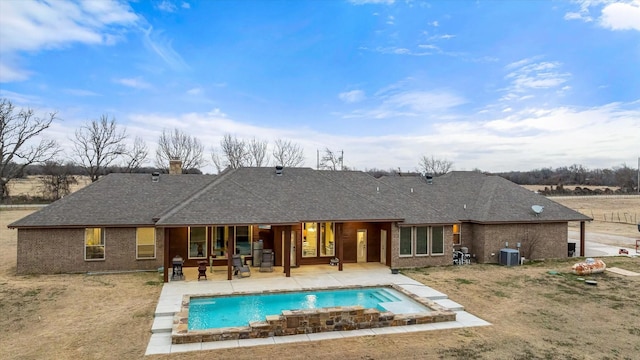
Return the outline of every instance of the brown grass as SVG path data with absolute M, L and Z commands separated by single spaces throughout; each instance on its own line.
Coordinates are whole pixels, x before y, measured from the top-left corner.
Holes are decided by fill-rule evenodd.
M 638 238 L 640 234 L 637 227 L 637 222 L 640 221 L 640 196 L 632 197 L 620 197 L 609 196 L 605 197 L 550 197 L 550 199 L 584 214 L 595 220 L 586 224 L 586 231 L 610 234 Z M 570 227 L 578 229 L 579 223 L 570 223 Z M 624 222 L 626 213 L 627 224 Z
M 487 327 L 331 340 L 315 342 L 149 356 L 148 359 L 313 359 L 332 357 L 343 359 L 634 359 L 640 351 L 640 307 L 636 301 L 640 277 L 627 277 L 606 273 L 590 277 L 599 281 L 597 286 L 588 286 L 567 271 L 575 260 L 567 261 L 548 261 L 515 268 L 486 265 L 416 269 L 405 274 L 449 295 L 451 299 L 464 305 L 468 311 L 492 323 Z M 3 359 L 141 359 L 149 341 L 154 309 L 161 289 L 159 274 L 147 273 L 91 276 L 79 275 L 15 276 L 16 246 L 15 231 L 6 229 L 6 225 L 31 211 L 0 211 L 0 326 L 3 330 L 0 342 Z M 608 265 L 640 272 L 640 258 L 608 258 Z M 548 270 L 559 270 L 560 275 L 550 275 Z

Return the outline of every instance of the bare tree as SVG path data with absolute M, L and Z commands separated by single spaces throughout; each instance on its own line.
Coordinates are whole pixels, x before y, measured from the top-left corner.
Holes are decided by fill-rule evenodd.
M 56 141 L 44 139 L 40 137 L 43 131 L 49 128 L 56 116 L 54 112 L 45 117 L 36 117 L 30 108 L 17 110 L 9 100 L 3 98 L 0 102 L 0 200 L 3 200 L 9 196 L 7 184 L 10 180 L 21 176 L 23 171 L 26 166 L 47 161 L 54 157 L 60 151 Z
M 168 170 L 169 166 L 170 159 L 178 159 L 182 161 L 183 172 L 192 169 L 197 169 L 204 165 L 204 161 L 203 157 L 204 147 L 200 140 L 187 134 L 176 128 L 171 132 L 164 129 L 158 140 L 158 146 L 156 150 L 156 166 L 163 169 Z
M 83 125 L 75 132 L 75 136 L 72 140 L 75 154 L 89 176 L 92 182 L 97 181 L 100 176 L 104 174 L 104 170 L 117 160 L 122 157 L 126 150 L 124 142 L 127 136 L 125 129 L 119 129 L 115 118 L 109 119 L 108 115 L 102 115 L 99 120 L 91 120 L 87 124 Z
M 243 141 L 234 136 L 233 137 L 229 134 L 225 134 L 220 143 L 220 150 L 213 149 L 211 155 L 214 163 L 219 173 L 226 168 L 236 169 L 245 166 L 249 163 L 250 153 L 247 144 Z
M 124 154 L 125 160 L 125 165 L 127 172 L 131 173 L 137 169 L 145 162 L 148 155 L 148 149 L 146 144 L 142 138 L 136 137 L 133 145 L 131 149 L 127 149 Z
M 423 174 L 429 174 L 435 176 L 444 175 L 452 169 L 453 163 L 445 159 L 437 159 L 433 156 L 429 157 L 423 155 L 421 159 L 420 158 L 419 169 Z
M 276 165 L 280 165 L 286 167 L 296 167 L 304 163 L 304 154 L 302 149 L 299 145 L 295 144 L 288 140 L 277 139 L 274 144 L 274 148 L 272 154 Z
M 325 148 L 324 154 L 320 160 L 320 164 L 319 165 L 320 169 L 336 171 L 345 170 L 343 162 L 343 151 L 337 152 L 332 151 L 328 148 Z
M 268 142 L 266 141 L 260 141 L 254 138 L 247 143 L 247 154 L 248 152 L 247 161 L 247 166 L 253 166 L 258 167 L 265 166 L 268 162 L 268 156 L 267 152 Z
M 71 174 L 71 169 L 72 165 L 68 164 L 64 165 L 59 161 L 56 160 L 46 161 L 42 168 L 43 173 L 40 177 L 41 189 L 43 194 L 43 198 L 51 200 L 57 200 L 69 194 L 70 192 L 70 185 L 78 183 L 77 179 Z

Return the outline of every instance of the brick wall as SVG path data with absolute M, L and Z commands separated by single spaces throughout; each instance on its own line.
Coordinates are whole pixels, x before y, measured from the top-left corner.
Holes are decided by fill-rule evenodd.
M 508 241 L 508 248 L 516 249 L 517 243 L 521 243 L 520 251 L 522 256 L 530 259 L 567 258 L 568 223 L 538 223 L 536 224 L 508 224 L 492 225 L 473 224 L 472 228 L 473 238 L 463 236 L 462 243 L 470 248 L 470 252 L 476 255 L 476 260 L 481 263 L 498 263 L 500 249 L 504 248 Z
M 80 229 L 19 229 L 17 244 L 17 274 L 40 274 L 106 271 L 154 270 L 163 265 L 164 232 L 160 229 L 156 229 L 156 259 L 136 260 L 136 228 L 105 228 L 105 260 L 84 261 L 84 229 Z

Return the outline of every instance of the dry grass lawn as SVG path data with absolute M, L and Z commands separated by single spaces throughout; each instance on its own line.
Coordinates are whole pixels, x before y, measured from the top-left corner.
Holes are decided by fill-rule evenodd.
M 593 218 L 594 221 L 586 223 L 586 231 L 625 236 L 633 238 L 640 238 L 637 225 L 640 220 L 640 196 L 630 197 L 622 197 L 618 198 L 609 196 L 611 197 L 562 197 L 558 198 L 552 197 L 548 198 Z M 570 223 L 570 227 L 577 229 L 580 223 Z M 625 224 L 625 215 L 627 220 Z
M 147 359 L 308 359 L 329 358 L 352 359 L 637 359 L 640 353 L 640 310 L 638 293 L 640 277 L 627 277 L 606 273 L 590 277 L 599 281 L 597 286 L 588 286 L 568 272 L 574 260 L 542 262 L 515 268 L 486 265 L 416 269 L 405 274 L 449 295 L 451 299 L 464 305 L 468 311 L 492 323 L 487 327 L 331 340 L 316 342 L 152 356 Z M 90 276 L 82 275 L 16 276 L 16 233 L 6 228 L 7 224 L 28 214 L 32 210 L 0 211 L 0 326 L 3 330 L 0 343 L 3 359 L 142 359 L 148 342 L 155 306 L 162 286 L 159 274 L 147 273 Z M 640 272 L 640 258 L 607 258 L 608 265 Z M 557 275 L 548 274 L 550 270 L 560 271 Z

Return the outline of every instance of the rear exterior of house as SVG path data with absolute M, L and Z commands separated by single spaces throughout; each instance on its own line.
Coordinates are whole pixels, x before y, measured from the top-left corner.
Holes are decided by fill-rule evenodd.
M 500 178 L 467 172 L 454 172 L 428 182 L 420 176 L 375 178 L 363 172 L 333 172 L 299 168 L 277 170 L 270 168 L 242 168 L 224 172 L 218 176 L 165 174 L 154 177 L 147 174 L 113 174 L 33 214 L 10 225 L 18 230 L 18 274 L 153 270 L 165 266 L 165 280 L 173 258 L 180 255 L 185 261 L 185 266 L 196 266 L 199 261 L 211 261 L 217 265 L 228 265 L 228 254 L 239 253 L 251 261 L 258 248 L 275 250 L 275 265 L 287 268 L 315 264 L 329 264 L 331 259 L 338 258 L 340 265 L 363 262 L 378 262 L 393 268 L 450 265 L 455 249 L 467 248 L 478 262 L 497 262 L 500 249 L 517 247 L 526 258 L 561 258 L 567 256 L 567 221 L 589 221 L 589 218 Z M 541 205 L 546 209 L 540 215 L 531 211 L 531 205 Z

